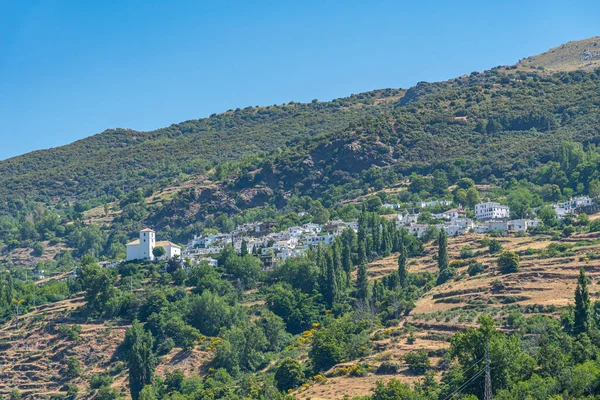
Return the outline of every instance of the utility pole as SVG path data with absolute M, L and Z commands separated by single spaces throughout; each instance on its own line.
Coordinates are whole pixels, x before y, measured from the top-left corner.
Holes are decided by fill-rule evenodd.
M 489 343 L 486 342 L 486 347 L 485 356 L 486 360 L 485 375 L 485 387 L 484 400 L 492 400 L 493 398 L 492 392 L 491 373 L 489 353 Z

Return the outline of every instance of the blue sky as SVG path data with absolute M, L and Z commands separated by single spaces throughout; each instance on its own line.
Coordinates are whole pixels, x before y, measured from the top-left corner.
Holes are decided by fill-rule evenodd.
M 409 87 L 420 81 L 438 81 L 499 65 L 513 64 L 521 58 L 539 53 L 567 41 L 600 35 L 600 2 L 596 1 L 409 1 L 242 1 L 30 0 L 26 1 L 0 0 L 0 160 L 40 148 L 59 146 L 113 127 L 149 130 L 243 106 L 278 104 L 294 101 L 327 100 L 378 88 Z

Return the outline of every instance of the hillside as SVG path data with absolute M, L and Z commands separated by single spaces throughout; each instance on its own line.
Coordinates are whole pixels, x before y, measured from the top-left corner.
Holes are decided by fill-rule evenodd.
M 0 161 L 0 397 L 41 399 L 228 400 L 350 399 L 469 400 L 483 397 L 488 354 L 494 398 L 498 400 L 529 399 L 578 400 L 600 396 L 600 90 L 600 67 L 573 64 L 579 51 L 592 54 L 594 39 L 568 44 L 513 66 L 502 66 L 439 83 L 422 82 L 406 90 L 378 90 L 328 102 L 244 108 L 146 133 L 116 128 L 69 145 Z M 182 257 L 160 258 L 162 248 L 147 249 L 158 259 L 126 260 L 126 244 L 144 228 L 155 229 L 157 238 L 186 246 Z M 477 207 L 488 201 L 503 211 L 502 222 L 483 221 Z
M 591 70 L 600 67 L 600 36 L 582 40 L 565 43 L 539 55 L 525 58 L 519 62 L 518 66 L 538 68 L 552 72 L 562 71 Z
M 255 107 L 233 110 L 206 118 L 188 121 L 150 132 L 140 132 L 124 129 L 112 129 L 62 147 L 34 152 L 0 162 L 0 204 L 11 198 L 23 198 L 50 203 L 60 198 L 81 201 L 85 201 L 100 196 L 119 197 L 123 191 L 140 188 L 165 186 L 184 175 L 202 173 L 219 163 L 271 151 L 298 139 L 335 131 L 345 128 L 349 122 L 371 115 L 378 115 L 390 110 L 393 104 L 403 95 L 403 91 L 390 89 L 370 92 L 328 102 L 294 103 L 279 106 Z
M 459 268 L 455 279 L 432 289 L 417 301 L 414 309 L 397 324 L 375 330 L 370 337 L 371 352 L 366 356 L 340 363 L 323 372 L 323 380 L 313 380 L 293 394 L 298 399 L 310 398 L 315 400 L 340 399 L 349 396 L 369 395 L 377 380 L 385 382 L 393 378 L 409 384 L 419 383 L 423 376 L 411 372 L 403 359 L 408 353 L 426 350 L 437 380 L 446 368 L 443 359 L 450 345 L 449 340 L 454 333 L 476 325 L 477 317 L 483 314 L 493 315 L 503 329 L 509 331 L 524 329 L 523 317 L 550 316 L 558 318 L 560 311 L 573 302 L 578 270 L 582 265 L 590 278 L 590 295 L 596 299 L 600 294 L 598 284 L 600 269 L 596 259 L 584 260 L 591 255 L 600 256 L 600 234 L 581 232 L 567 239 L 556 240 L 547 235 L 498 238 L 504 249 L 522 253 L 522 267 L 518 273 L 506 275 L 499 272 L 495 262 L 497 255 L 490 255 L 481 244 L 482 234 L 449 239 L 449 255 L 451 260 L 460 260 L 460 250 L 468 245 L 475 250 L 474 258 L 486 266 L 482 273 L 472 276 L 466 273 L 467 267 Z M 8 395 L 17 387 L 26 398 L 44 398 L 64 392 L 69 385 L 77 385 L 81 398 L 93 398 L 97 391 L 91 382 L 94 375 L 111 376 L 111 388 L 127 395 L 127 375 L 122 362 L 115 356 L 129 324 L 108 320 L 86 318 L 81 311 L 85 303 L 81 295 L 75 295 L 70 299 L 42 306 L 1 328 L 3 355 L 0 359 L 0 394 Z M 179 368 L 187 377 L 199 373 L 204 376 L 215 356 L 215 349 L 201 342 L 192 352 L 176 347 L 163 357 L 157 368 L 157 375 L 163 377 Z M 388 275 L 397 269 L 397 254 L 370 262 L 369 278 L 372 282 Z M 436 272 L 435 247 L 428 245 L 424 254 L 411 260 L 409 268 L 410 273 Z M 81 361 L 81 375 L 70 379 L 65 373 L 67 360 L 73 356 Z M 262 295 L 252 290 L 245 294 L 245 306 L 255 310 L 263 303 Z M 401 367 L 397 373 L 381 375 L 374 372 L 384 362 L 395 362 Z M 81 333 L 74 339 L 58 332 L 61 325 L 68 326 L 81 325 Z M 290 345 L 302 360 L 309 347 L 300 337 Z M 371 369 L 366 374 L 357 376 L 347 372 L 356 365 Z M 552 244 L 565 247 L 552 251 Z M 407 340 L 412 331 L 414 342 Z

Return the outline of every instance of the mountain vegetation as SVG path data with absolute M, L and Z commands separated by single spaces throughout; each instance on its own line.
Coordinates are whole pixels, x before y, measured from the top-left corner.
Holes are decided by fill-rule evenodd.
M 0 162 L 0 394 L 13 398 L 180 399 L 254 399 L 325 398 L 442 400 L 483 398 L 486 353 L 490 355 L 492 391 L 498 399 L 592 399 L 600 396 L 600 302 L 596 262 L 600 257 L 600 218 L 583 213 L 559 219 L 550 204 L 577 195 L 600 197 L 600 70 L 595 63 L 595 38 L 568 44 L 515 64 L 436 83 L 421 82 L 412 88 L 378 90 L 328 102 L 244 108 L 150 132 L 114 129 L 60 148 L 36 152 Z M 99 262 L 124 259 L 126 241 L 145 225 L 155 227 L 165 239 L 183 242 L 202 232 L 230 233 L 244 222 L 270 221 L 274 231 L 309 222 L 324 224 L 333 219 L 357 222 L 357 230 L 345 229 L 330 245 L 318 245 L 267 270 L 244 242 L 240 252 L 228 245 L 217 255 L 218 268 L 204 262 L 192 268 L 188 260 L 118 262 L 108 269 Z M 397 226 L 386 203 L 396 203 L 410 209 L 423 200 L 442 199 L 465 206 L 467 215 L 484 198 L 509 204 L 512 218 L 529 218 L 535 209 L 543 224 L 527 232 L 505 237 L 495 233 L 452 238 L 431 225 L 420 238 Z M 435 213 L 449 208 L 437 205 L 422 209 L 418 222 L 436 224 Z M 352 379 L 364 385 L 344 394 L 327 392 L 327 388 L 345 386 Z M 34 283 L 29 274 L 33 270 L 53 276 Z M 573 64 L 574 57 L 585 54 L 585 65 Z M 14 254 L 25 254 L 26 262 L 17 262 Z

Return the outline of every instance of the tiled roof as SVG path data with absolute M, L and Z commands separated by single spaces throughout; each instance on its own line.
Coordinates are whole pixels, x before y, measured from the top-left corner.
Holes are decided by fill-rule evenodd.
M 162 246 L 179 247 L 178 245 L 173 243 L 169 241 L 158 241 L 157 243 L 156 241 L 156 246 Z

